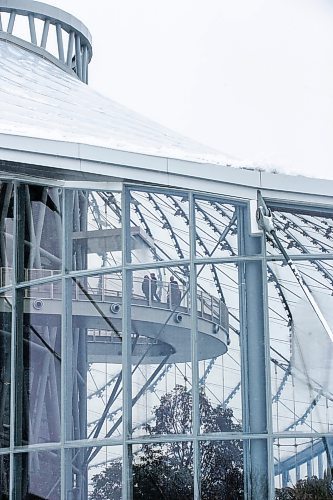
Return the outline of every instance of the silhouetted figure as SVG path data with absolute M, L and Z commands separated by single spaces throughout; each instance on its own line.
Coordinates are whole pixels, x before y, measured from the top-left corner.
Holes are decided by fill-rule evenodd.
M 160 299 L 157 294 L 157 279 L 155 273 L 151 273 L 150 275 L 151 283 L 151 299 L 152 301 L 157 300 L 155 301 L 160 302 Z
M 181 291 L 180 291 L 178 283 L 172 275 L 170 279 L 168 295 L 168 304 L 173 308 L 179 305 L 181 300 Z
M 148 304 L 149 304 L 149 295 L 150 279 L 148 275 L 145 275 L 143 279 L 141 289 L 142 287 L 142 291 L 146 299 Z

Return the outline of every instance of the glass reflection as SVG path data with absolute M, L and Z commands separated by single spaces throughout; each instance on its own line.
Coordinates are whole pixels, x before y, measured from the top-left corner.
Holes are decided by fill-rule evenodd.
M 187 500 L 193 499 L 194 486 L 193 483 L 193 442 L 176 442 L 172 443 L 162 443 L 144 444 L 133 448 L 133 497 L 136 499 L 154 500 L 161 497 L 167 500 L 172 500 L 176 498 Z
M 302 213 L 299 209 L 294 211 L 290 210 L 289 212 L 280 211 L 273 209 L 274 222 L 278 237 L 282 240 L 289 252 L 295 254 L 320 253 L 324 254 L 333 251 L 333 247 L 331 239 L 332 229 L 332 218 L 327 217 L 313 213 Z M 269 247 L 269 253 L 277 253 L 276 248 Z
M 4 500 L 5 500 L 9 498 L 9 492 L 10 470 L 10 464 L 9 455 L 0 455 L 0 498 Z
M 0 184 L 0 259 L 0 286 L 2 287 L 11 284 L 12 280 L 13 254 L 13 242 L 14 226 L 13 222 L 14 216 L 14 188 L 12 183 L 1 183 Z
M 148 262 L 159 260 L 166 260 L 185 259 L 189 258 L 189 208 L 187 196 L 181 196 L 171 192 L 154 192 L 132 191 L 131 194 L 130 226 L 131 238 L 131 259 L 133 263 Z
M 213 199 L 207 200 L 196 197 L 195 202 L 196 226 L 196 252 L 198 257 L 219 257 L 236 255 L 238 253 L 237 230 L 238 232 L 237 224 L 236 207 L 230 204 L 224 203 L 219 199 Z
M 203 500 L 216 500 L 220 499 L 227 500 L 231 499 L 236 500 L 240 500 L 244 498 L 243 460 L 243 446 L 242 441 L 237 440 L 223 441 L 204 441 L 200 443 L 200 464 L 201 486 L 201 493 L 200 498 Z M 226 423 L 223 427 L 227 427 Z
M 14 486 L 15 498 L 30 499 L 38 499 L 59 500 L 61 487 L 60 476 L 60 452 L 57 450 L 46 450 L 44 451 L 33 452 L 15 455 L 15 463 Z
M 61 314 L 62 310 L 61 289 L 60 283 L 48 283 L 38 286 L 17 290 L 16 308 L 17 312 L 16 322 L 17 326 L 16 359 L 16 425 L 15 436 L 17 445 L 47 442 L 56 442 L 60 440 L 60 414 L 61 386 L 60 382 L 61 362 Z
M 10 417 L 10 398 L 11 376 L 11 342 L 12 320 L 12 299 L 9 293 L 0 295 L 0 447 L 9 447 Z
M 61 268 L 61 241 L 62 227 L 61 204 L 62 191 L 57 188 L 33 185 L 21 185 L 18 191 L 18 204 L 22 219 L 19 223 L 20 225 L 20 231 L 19 238 L 24 239 L 24 246 L 22 260 L 24 271 L 19 273 L 19 279 L 25 281 L 46 277 L 59 273 Z
M 241 430 L 242 414 L 241 389 L 241 362 L 239 324 L 239 302 L 238 269 L 232 264 L 225 265 L 203 266 L 197 266 L 197 282 L 198 312 L 197 316 L 198 326 L 198 343 L 199 379 L 201 399 L 200 407 L 201 433 Z M 208 423 L 209 414 L 226 418 L 227 425 L 220 426 L 217 419 L 213 426 L 211 419 Z
M 328 499 L 332 498 L 331 472 L 332 464 L 332 438 L 298 439 L 276 439 L 274 442 L 274 467 L 276 500 L 283 500 L 286 498 L 309 498 Z
M 73 256 L 73 270 L 97 269 L 103 267 L 113 267 L 121 264 L 121 194 L 104 191 L 97 191 L 77 190 L 73 192 L 73 219 L 72 234 Z
M 269 287 L 270 327 L 272 359 L 273 420 L 274 430 L 281 431 L 306 431 L 331 432 L 332 399 L 332 343 L 322 323 L 289 267 L 270 263 L 268 274 L 270 282 Z M 306 283 L 312 297 L 330 328 L 333 326 L 331 285 L 329 275 L 330 269 L 317 261 L 302 261 L 295 264 Z
M 72 470 L 71 481 L 67 493 L 72 495 L 71 498 L 78 500 L 100 500 L 104 499 L 115 500 L 120 500 L 122 497 L 122 446 L 99 446 L 90 448 L 78 448 L 66 451 L 71 457 Z
M 73 426 L 71 439 L 118 437 L 122 430 L 122 283 L 121 272 L 112 274 L 73 278 L 72 283 L 72 364 L 73 368 L 72 389 L 72 414 Z
M 149 271 L 145 270 L 133 272 L 131 305 L 132 365 L 132 403 L 133 431 L 134 435 L 181 433 L 191 432 L 191 401 L 192 373 L 191 350 L 191 318 L 189 280 L 187 267 L 180 266 L 158 269 Z M 166 418 L 163 423 L 160 418 L 160 413 L 172 412 L 180 417 L 172 423 Z M 184 410 L 187 415 L 180 416 Z

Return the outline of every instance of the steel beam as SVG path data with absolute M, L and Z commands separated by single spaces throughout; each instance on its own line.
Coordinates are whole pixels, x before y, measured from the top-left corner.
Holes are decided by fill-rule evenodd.
M 242 391 L 243 401 L 243 423 L 245 432 L 267 435 L 269 426 L 268 405 L 270 401 L 268 397 L 268 382 L 269 356 L 267 359 L 267 320 L 267 312 L 264 298 L 265 296 L 264 284 L 266 280 L 262 262 L 250 261 L 240 265 L 240 306 L 241 316 L 240 329 L 242 352 L 242 373 L 243 387 Z M 264 439 L 254 439 L 249 442 L 244 442 L 244 466 L 246 498 L 254 500 L 269 498 L 270 483 L 268 461 L 268 441 Z M 262 255 L 262 241 L 260 236 L 250 236 L 249 218 L 246 211 L 242 210 L 239 214 L 239 247 L 241 255 L 252 256 Z

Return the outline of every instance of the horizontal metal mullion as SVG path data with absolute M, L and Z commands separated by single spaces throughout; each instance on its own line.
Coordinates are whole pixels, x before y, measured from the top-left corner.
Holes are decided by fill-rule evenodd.
M 16 284 L 15 287 L 16 289 L 29 288 L 40 285 L 41 284 L 45 284 L 52 283 L 56 281 L 61 281 L 62 274 L 61 276 L 60 272 L 59 274 L 50 276 L 22 282 Z
M 294 261 L 320 260 L 322 261 L 329 260 L 333 260 L 333 253 L 305 253 L 303 254 L 288 254 L 289 258 Z M 266 261 L 285 261 L 285 259 L 282 254 L 280 255 L 268 255 L 266 259 L 268 260 Z
M 123 441 L 122 437 L 116 438 L 115 438 L 109 437 L 111 438 L 93 439 L 88 439 L 77 441 L 66 441 L 64 445 L 65 450 L 66 449 L 81 448 L 87 447 L 85 448 L 91 448 L 105 446 L 121 446 L 123 445 Z
M 122 266 L 115 266 L 113 267 L 105 267 L 86 270 L 74 271 L 67 273 L 67 274 L 63 276 L 68 279 L 83 277 L 88 277 L 100 275 L 111 274 L 116 274 L 122 272 Z

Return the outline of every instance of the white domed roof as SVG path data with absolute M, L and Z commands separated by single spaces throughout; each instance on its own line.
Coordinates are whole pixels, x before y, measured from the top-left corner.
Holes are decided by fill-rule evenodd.
M 211 149 L 179 135 L 137 114 L 101 95 L 48 60 L 15 44 L 0 40 L 0 100 L 1 104 L 0 123 L 0 134 L 5 134 L 63 141 L 147 154 L 193 161 L 223 164 L 230 164 L 230 158 Z

